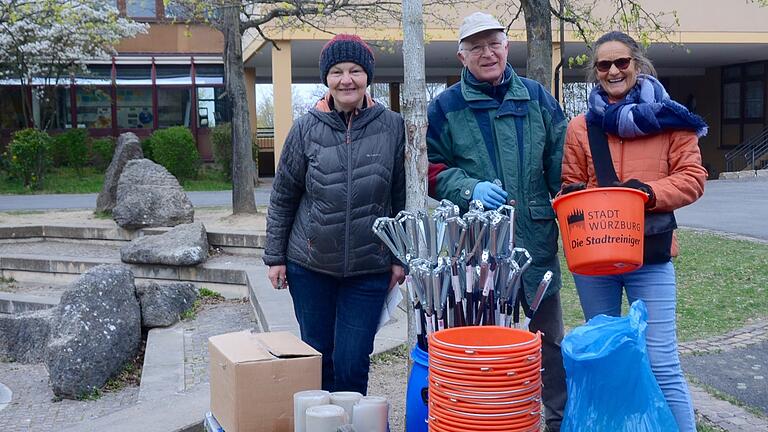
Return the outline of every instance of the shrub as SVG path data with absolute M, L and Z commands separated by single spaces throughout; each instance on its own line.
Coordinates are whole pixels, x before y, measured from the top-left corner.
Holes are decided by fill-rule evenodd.
M 163 166 L 180 181 L 186 179 L 195 178 L 200 163 L 199 154 L 195 146 L 195 142 L 190 130 L 182 126 L 178 126 L 155 131 L 152 135 L 150 148 L 152 155 L 154 161 Z
M 8 155 L 11 174 L 23 181 L 25 187 L 30 187 L 34 189 L 42 187 L 44 175 L 51 163 L 50 153 L 51 143 L 51 137 L 45 132 L 31 128 L 18 131 L 14 134 L 13 138 L 8 147 Z
M 67 166 L 79 169 L 83 167 L 88 161 L 88 147 L 87 143 L 88 139 L 87 131 L 84 129 L 71 129 L 52 138 L 52 143 L 51 154 L 54 166 Z
M 213 153 L 215 161 L 220 167 L 228 181 L 231 181 L 232 173 L 231 169 L 232 153 L 232 144 L 231 123 L 221 123 L 212 129 L 211 134 L 211 139 L 213 146 Z
M 105 170 L 109 165 L 112 159 L 115 149 L 115 143 L 113 138 L 108 137 L 93 140 L 91 145 L 92 149 L 92 158 L 94 166 L 101 171 Z
M 152 147 L 153 145 L 152 140 L 152 136 L 150 136 L 145 138 L 140 142 L 144 158 L 149 159 L 154 161 L 154 159 L 152 153 Z
M 212 129 L 211 135 L 211 139 L 213 146 L 213 153 L 215 161 L 221 168 L 226 177 L 227 181 L 232 181 L 232 169 L 231 165 L 232 159 L 232 132 L 230 123 L 221 123 Z M 252 156 L 254 161 L 258 161 L 258 148 L 256 140 L 252 139 Z

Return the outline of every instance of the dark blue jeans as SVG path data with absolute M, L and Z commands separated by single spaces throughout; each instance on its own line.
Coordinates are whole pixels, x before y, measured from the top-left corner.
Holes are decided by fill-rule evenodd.
M 373 351 L 374 339 L 390 280 L 390 273 L 384 273 L 340 278 L 312 271 L 294 263 L 287 262 L 287 278 L 296 316 L 299 323 L 302 340 L 314 348 L 322 354 L 322 389 L 329 391 L 356 391 L 366 395 L 370 362 L 369 356 Z

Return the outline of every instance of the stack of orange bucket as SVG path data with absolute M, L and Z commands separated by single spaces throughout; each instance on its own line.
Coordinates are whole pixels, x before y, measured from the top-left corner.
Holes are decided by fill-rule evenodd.
M 541 341 L 540 334 L 517 329 L 493 326 L 451 328 L 433 333 L 429 340 L 429 430 L 436 432 L 495 431 L 531 432 L 539 430 L 541 418 Z

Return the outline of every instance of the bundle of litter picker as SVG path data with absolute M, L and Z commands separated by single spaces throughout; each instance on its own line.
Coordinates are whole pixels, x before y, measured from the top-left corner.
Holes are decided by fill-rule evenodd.
M 531 264 L 532 258 L 527 249 L 514 247 L 514 206 L 504 205 L 495 210 L 485 211 L 480 201 L 472 201 L 468 212 L 461 217 L 458 206 L 444 199 L 431 215 L 426 211 L 409 212 L 403 210 L 394 218 L 378 218 L 373 225 L 373 231 L 406 267 L 406 286 L 417 315 L 416 324 L 419 347 L 427 349 L 427 335 L 444 328 L 477 325 L 517 326 L 519 321 L 518 308 L 520 301 L 521 276 Z M 551 272 L 546 272 L 530 309 L 534 310 L 546 291 L 552 276 Z

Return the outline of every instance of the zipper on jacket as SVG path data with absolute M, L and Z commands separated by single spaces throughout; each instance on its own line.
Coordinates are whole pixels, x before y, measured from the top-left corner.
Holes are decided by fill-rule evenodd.
M 352 120 L 355 114 L 356 110 L 353 110 L 350 114 L 347 124 L 347 129 L 345 135 L 345 142 L 347 149 L 347 187 L 346 210 L 345 237 L 344 269 L 343 273 L 346 278 L 349 266 L 348 262 L 349 258 L 350 230 L 350 218 L 351 206 L 350 202 L 352 169 L 351 132 Z
M 619 169 L 617 175 L 618 178 L 620 182 L 623 182 L 623 165 L 624 157 L 623 159 L 624 150 L 623 139 L 619 139 L 620 150 Z

